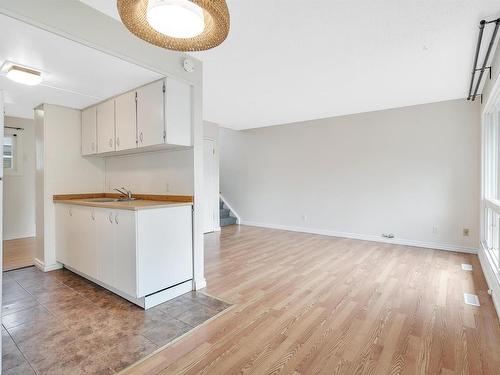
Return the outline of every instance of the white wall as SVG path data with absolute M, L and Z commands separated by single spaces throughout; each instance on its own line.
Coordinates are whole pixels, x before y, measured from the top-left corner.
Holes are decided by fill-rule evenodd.
M 112 157 L 106 158 L 106 192 L 115 192 L 114 188 L 124 187 L 135 193 L 179 195 L 193 195 L 193 149 L 186 150 L 162 151 Z
M 479 105 L 462 100 L 443 102 L 244 131 L 220 130 L 221 192 L 240 216 L 243 223 L 335 235 L 380 240 L 382 233 L 394 233 L 396 241 L 418 245 L 472 251 L 479 247 L 479 152 L 480 142 Z M 470 237 L 462 236 L 462 228 L 470 228 Z
M 102 192 L 104 188 L 105 175 L 104 170 L 104 158 L 82 158 L 80 154 L 81 150 L 81 111 L 58 106 L 45 104 L 39 109 L 35 110 L 36 142 L 36 170 L 37 244 L 35 264 L 44 270 L 48 270 L 58 267 L 55 257 L 55 217 L 53 195 L 62 194 Z
M 3 214 L 3 234 L 5 240 L 35 236 L 35 145 L 34 124 L 33 120 L 13 117 L 5 117 L 6 126 L 23 128 L 25 130 L 15 131 L 18 135 L 18 142 L 22 142 L 22 151 L 23 155 L 20 158 L 23 164 L 21 173 L 16 175 L 5 175 L 4 180 L 3 201 L 4 199 Z

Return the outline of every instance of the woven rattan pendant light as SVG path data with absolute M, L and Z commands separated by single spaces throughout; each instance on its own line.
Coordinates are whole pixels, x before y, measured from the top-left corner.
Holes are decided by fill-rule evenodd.
M 125 26 L 134 34 L 147 42 L 163 48 L 180 51 L 200 51 L 210 49 L 215 47 L 222 43 L 226 38 L 229 32 L 230 20 L 228 8 L 225 0 L 116 0 L 119 14 Z M 170 36 L 159 32 L 152 27 L 148 21 L 148 5 L 149 1 L 154 1 L 157 3 L 163 1 L 166 3 L 175 2 L 197 8 L 203 13 L 204 27 L 199 35 L 192 37 L 182 38 Z

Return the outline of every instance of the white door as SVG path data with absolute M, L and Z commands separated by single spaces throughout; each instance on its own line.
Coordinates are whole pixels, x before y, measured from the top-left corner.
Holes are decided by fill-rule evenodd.
M 82 155 L 90 155 L 96 153 L 97 128 L 96 123 L 97 119 L 96 112 L 96 107 L 92 107 L 82 111 L 81 136 L 82 134 L 81 151 Z
M 97 152 L 101 153 L 113 151 L 115 150 L 115 114 L 114 99 L 100 104 L 97 107 L 97 137 L 98 145 Z
M 136 278 L 136 236 L 135 211 L 117 210 L 114 211 L 115 243 L 114 263 L 115 267 L 115 280 L 116 288 L 134 297 L 137 297 Z
M 215 146 L 214 140 L 204 139 L 204 167 L 203 171 L 204 177 L 204 198 L 203 202 L 204 220 L 204 233 L 213 232 L 216 227 L 215 222 L 216 218 L 215 211 L 216 208 L 214 202 L 217 202 L 218 194 L 216 190 L 216 178 L 215 173 L 216 169 Z
M 116 287 L 115 266 L 115 229 L 113 211 L 108 209 L 95 209 L 96 238 L 97 271 L 97 278 L 101 281 L 112 287 Z
M 138 147 L 143 147 L 162 144 L 164 143 L 164 133 L 165 129 L 164 112 L 164 94 L 163 89 L 164 81 L 162 80 L 142 87 L 137 90 L 137 121 Z
M 192 144 L 192 124 L 191 87 L 189 84 L 168 78 L 166 80 L 165 108 L 166 143 L 174 145 L 191 146 Z
M 132 149 L 137 147 L 136 106 L 135 98 L 136 94 L 135 91 L 121 95 L 115 99 L 115 111 L 116 133 L 116 151 L 123 150 Z

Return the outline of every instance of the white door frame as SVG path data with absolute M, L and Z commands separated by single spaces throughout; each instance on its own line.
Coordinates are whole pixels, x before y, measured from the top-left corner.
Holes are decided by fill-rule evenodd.
M 212 178 L 210 179 L 212 195 L 212 198 L 209 200 L 205 200 L 204 205 L 205 205 L 204 210 L 211 205 L 213 209 L 213 222 L 211 226 L 207 226 L 204 222 L 204 233 L 209 233 L 215 231 L 220 231 L 220 222 L 219 199 L 219 164 L 218 145 L 217 140 L 206 136 L 203 140 L 203 146 L 204 158 L 205 156 L 205 146 L 207 141 L 212 142 L 214 151 L 213 158 Z M 206 188 L 207 190 L 205 175 L 204 176 L 204 191 L 206 197 Z M 205 213 L 203 214 L 204 220 L 206 220 Z

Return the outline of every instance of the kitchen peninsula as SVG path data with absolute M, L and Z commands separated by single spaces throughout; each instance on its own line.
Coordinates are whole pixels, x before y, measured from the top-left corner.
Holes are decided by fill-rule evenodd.
M 133 195 L 131 200 L 120 198 L 119 194 L 100 193 L 92 194 L 54 195 L 56 223 L 56 260 L 72 271 L 102 286 L 128 300 L 146 309 L 157 305 L 192 290 L 193 266 L 192 243 L 192 196 Z

